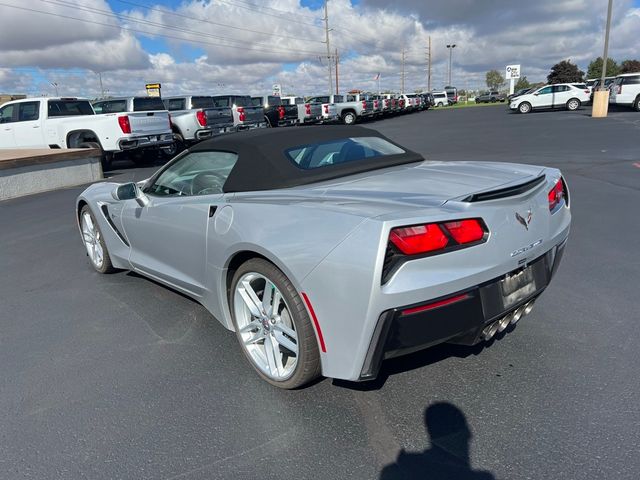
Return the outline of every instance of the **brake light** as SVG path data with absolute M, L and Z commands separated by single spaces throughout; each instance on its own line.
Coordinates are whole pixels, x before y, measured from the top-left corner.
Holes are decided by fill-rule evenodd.
M 205 127 L 207 124 L 207 119 L 206 112 L 202 110 L 196 112 L 196 116 L 197 120 L 200 125 L 200 126 Z
M 374 100 L 374 109 L 378 109 L 379 108 L 379 104 L 378 100 Z
M 395 228 L 390 232 L 389 240 L 403 253 L 409 255 L 420 254 L 442 249 L 446 247 L 449 241 L 443 232 L 437 224 L 429 224 L 419 226 Z
M 406 227 L 398 227 L 391 230 L 389 240 L 400 252 L 406 255 L 415 255 L 428 253 L 473 244 L 485 240 L 488 232 L 484 223 L 481 219 L 465 219 L 459 220 Z
M 362 106 L 363 110 L 366 110 L 367 107 L 366 100 L 364 100 L 360 103 L 362 103 Z
M 279 119 L 282 120 L 285 118 L 285 108 L 284 106 L 280 106 L 279 105 L 278 110 Z
M 557 180 L 553 187 L 548 193 L 549 210 L 553 212 L 556 208 L 566 196 L 566 193 L 562 177 Z
M 121 129 L 124 134 L 131 134 L 131 127 L 128 115 L 118 116 L 118 122 Z
M 245 115 L 244 107 L 237 107 L 237 111 L 239 116 L 239 120 L 240 122 L 244 122 L 246 119 L 246 113 Z
M 328 115 L 329 113 L 329 106 L 330 105 L 326 104 L 324 106 L 324 113 Z
M 484 229 L 478 220 L 474 219 L 467 219 L 465 220 L 456 221 L 444 223 L 445 227 L 454 239 L 456 241 L 460 244 L 472 243 L 481 240 L 484 236 Z
M 385 99 L 384 102 L 384 108 L 388 108 L 389 106 L 389 99 Z
M 305 104 L 305 114 L 308 116 L 312 115 L 311 114 L 311 105 L 309 104 Z

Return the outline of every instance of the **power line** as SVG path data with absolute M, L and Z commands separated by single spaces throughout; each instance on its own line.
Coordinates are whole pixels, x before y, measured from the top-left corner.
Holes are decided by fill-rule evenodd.
M 236 0 L 232 1 L 228 0 L 218 0 L 218 1 L 238 6 L 242 8 L 253 9 L 257 8 L 266 9 L 291 15 L 293 15 L 297 18 L 308 18 L 319 21 L 323 19 L 319 17 L 304 14 L 300 14 L 268 6 L 258 5 L 248 2 L 240 0 Z M 238 4 L 238 2 L 247 5 L 247 7 L 244 7 Z
M 156 7 L 149 6 L 142 4 L 125 0 L 117 0 L 118 2 L 152 11 L 159 12 L 164 14 L 200 22 L 232 29 L 265 35 L 269 36 L 297 40 L 295 41 L 300 41 L 316 43 L 323 43 L 319 40 L 313 40 L 297 37 L 287 35 L 283 35 L 274 33 L 262 32 L 242 27 L 215 22 L 207 19 L 197 17 L 193 17 L 168 10 Z
M 113 13 L 109 11 L 98 9 L 91 7 L 81 6 L 62 0 L 40 0 L 41 2 L 76 9 L 87 12 L 128 21 L 148 26 L 162 28 L 184 33 L 218 39 L 228 42 L 232 42 L 244 44 L 244 41 L 234 39 L 205 32 L 192 30 L 147 20 L 142 20 L 126 15 Z M 306 53 L 313 55 L 317 52 L 296 49 L 291 51 Z M 254 41 L 253 45 L 264 46 L 269 46 L 262 43 L 255 43 Z
M 189 43 L 202 44 L 238 49 L 246 51 L 263 52 L 278 54 L 300 52 L 295 54 L 295 56 L 307 58 L 312 55 L 316 56 L 320 54 L 317 52 L 313 52 L 309 55 L 300 53 L 307 53 L 299 50 L 277 50 L 258 48 L 249 49 L 248 45 L 240 46 L 224 44 L 213 42 L 208 42 L 200 40 L 194 40 L 182 37 L 160 33 L 156 33 L 113 24 L 98 22 L 90 20 L 33 9 L 25 7 L 21 7 L 0 2 L 0 5 L 20 10 L 43 14 L 56 17 L 69 19 L 85 23 L 93 24 L 142 34 L 148 36 L 155 36 L 174 39 Z
M 299 25 L 304 25 L 311 26 L 317 28 L 323 28 L 322 26 L 307 22 L 301 22 L 296 19 L 283 17 L 282 15 L 270 13 L 254 9 L 259 6 L 252 4 L 253 8 L 246 6 L 227 0 L 217 0 L 221 3 L 226 3 L 232 5 L 265 15 L 290 21 L 295 21 Z M 296 13 L 290 13 L 290 15 L 296 16 Z M 119 0 L 117 1 L 123 1 Z

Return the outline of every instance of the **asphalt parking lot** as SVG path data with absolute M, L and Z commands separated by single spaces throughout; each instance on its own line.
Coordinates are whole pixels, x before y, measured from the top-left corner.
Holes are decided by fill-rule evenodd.
M 324 379 L 301 391 L 280 391 L 261 381 L 245 362 L 234 337 L 195 302 L 137 275 L 124 272 L 106 276 L 95 273 L 89 265 L 74 220 L 74 199 L 81 188 L 53 192 L 0 203 L 0 441 L 0 478 L 249 479 L 259 478 L 340 479 L 416 478 L 437 479 L 636 479 L 640 470 L 640 307 L 640 221 L 640 113 L 617 109 L 605 120 L 590 119 L 589 110 L 511 114 L 502 106 L 424 112 L 368 124 L 433 160 L 485 160 L 542 164 L 561 168 L 571 191 L 573 222 L 570 240 L 559 273 L 533 310 L 516 328 L 483 348 L 442 346 L 385 363 L 381 377 L 373 384 L 355 384 Z M 121 181 L 146 178 L 153 169 L 138 169 L 121 160 L 110 174 Z

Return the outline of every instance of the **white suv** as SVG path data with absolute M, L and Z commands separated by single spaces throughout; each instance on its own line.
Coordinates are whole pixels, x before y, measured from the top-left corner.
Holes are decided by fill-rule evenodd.
M 577 110 L 581 105 L 590 101 L 590 92 L 589 88 L 581 84 L 576 84 L 564 83 L 544 86 L 531 92 L 512 99 L 510 105 L 510 109 L 519 111 L 521 113 L 528 113 L 533 109 L 564 108 L 571 111 Z
M 622 74 L 617 77 L 610 88 L 610 97 L 609 102 L 612 104 L 631 106 L 635 111 L 640 111 L 640 72 L 638 73 Z
M 432 94 L 434 98 L 434 106 L 439 107 L 448 106 L 449 104 L 448 97 L 446 91 L 442 91 L 444 92 L 433 92 Z

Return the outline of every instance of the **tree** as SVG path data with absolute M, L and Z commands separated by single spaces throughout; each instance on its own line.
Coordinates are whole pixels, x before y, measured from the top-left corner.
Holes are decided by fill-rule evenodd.
M 598 57 L 589 64 L 587 74 L 587 78 L 592 79 L 600 78 L 602 74 L 603 65 L 603 61 L 602 57 Z M 620 67 L 618 65 L 612 58 L 608 58 L 606 72 L 605 76 L 615 76 L 619 74 Z
M 528 81 L 526 76 L 521 76 L 518 80 L 515 85 L 515 91 L 521 90 L 522 89 L 526 89 L 531 87 L 531 85 Z
M 563 60 L 553 66 L 547 78 L 548 84 L 570 83 L 584 82 L 584 72 L 580 70 L 576 65 L 571 63 L 570 60 Z
M 486 73 L 486 84 L 490 90 L 497 90 L 503 85 L 505 81 L 501 74 L 496 70 L 491 70 Z
M 628 59 L 630 60 L 625 60 L 621 63 L 620 68 L 620 72 L 618 73 L 635 73 L 640 72 L 640 61 L 638 60 L 632 60 Z

